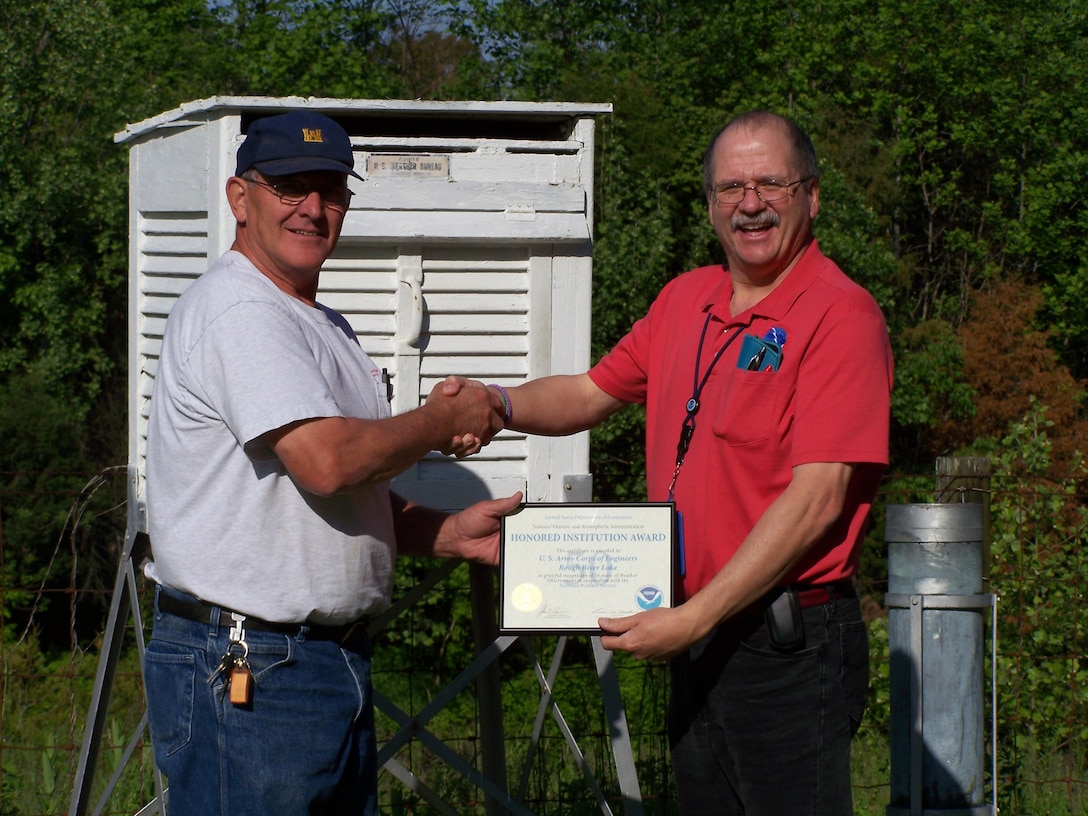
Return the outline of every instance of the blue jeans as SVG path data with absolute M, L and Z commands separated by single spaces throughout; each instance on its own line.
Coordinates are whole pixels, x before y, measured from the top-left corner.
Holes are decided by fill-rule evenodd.
M 377 814 L 376 752 L 372 691 L 370 683 L 370 643 L 364 632 L 350 640 L 350 647 L 328 640 L 307 640 L 305 626 L 292 635 L 247 630 L 248 658 L 255 679 L 251 706 L 234 706 L 225 695 L 225 678 L 221 672 L 209 680 L 227 650 L 230 615 L 224 614 L 219 627 L 160 612 L 157 600 L 152 638 L 145 655 L 145 680 L 151 734 L 156 764 L 167 775 L 169 816 L 299 816 L 303 814 Z
M 849 597 L 803 610 L 806 640 L 801 650 L 786 654 L 772 648 L 762 614 L 748 613 L 729 621 L 672 663 L 668 720 L 671 751 L 680 815 L 694 816 L 852 816 L 850 742 L 864 711 L 868 682 L 868 647 L 858 599 Z

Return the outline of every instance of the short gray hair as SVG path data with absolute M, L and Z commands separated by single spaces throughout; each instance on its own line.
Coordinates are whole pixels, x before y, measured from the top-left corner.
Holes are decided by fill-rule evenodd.
M 743 126 L 753 128 L 776 126 L 784 129 L 792 145 L 792 158 L 799 166 L 802 177 L 818 180 L 819 174 L 818 163 L 815 148 L 808 134 L 790 119 L 767 110 L 752 110 L 734 117 L 717 131 L 711 139 L 705 152 L 703 161 L 704 191 L 708 199 L 712 196 L 714 182 L 713 175 L 713 155 L 716 144 L 725 132 L 734 128 Z

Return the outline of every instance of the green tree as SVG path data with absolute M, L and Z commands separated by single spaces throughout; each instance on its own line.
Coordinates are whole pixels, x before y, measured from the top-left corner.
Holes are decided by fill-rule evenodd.
M 387 3 L 377 0 L 353 0 L 349 2 L 331 2 L 319 0 L 235 0 L 215 5 L 217 50 L 220 56 L 231 55 L 225 62 L 226 74 L 217 78 L 219 89 L 215 92 L 254 95 L 288 95 L 325 97 L 382 96 L 394 95 L 401 90 L 395 76 L 376 56 L 393 19 Z
M 1088 101 L 1076 67 L 1084 62 L 1086 26 L 1085 4 L 1046 1 L 1030 6 L 1004 1 L 979 4 L 882 1 L 870 14 L 855 18 L 861 33 L 854 70 L 834 89 L 841 106 L 866 121 L 878 145 L 892 160 L 885 180 L 893 196 L 885 203 L 891 247 L 910 272 L 908 290 L 914 297 L 907 314 L 916 321 L 937 317 L 959 324 L 966 316 L 971 293 L 996 274 L 1022 274 L 1029 280 L 1052 285 L 1051 308 L 1064 317 L 1077 301 L 1062 298 L 1065 292 L 1075 293 L 1084 244 L 1083 207 L 1073 189 L 1083 187 L 1085 139 L 1080 123 Z M 1078 329 L 1059 323 L 1060 340 L 1070 343 L 1070 360 L 1080 360 Z
M 118 226 L 124 224 L 124 170 L 109 141 L 117 116 L 113 106 L 117 91 L 109 11 L 102 4 L 63 0 L 53 3 L 15 3 L 0 1 L 4 37 L 0 38 L 0 187 L 6 197 L 0 220 L 0 373 L 34 369 L 60 393 L 70 394 L 73 420 L 79 422 L 115 371 L 115 361 L 124 359 L 124 312 L 116 295 L 123 290 L 126 249 Z
M 1082 537 L 1088 517 L 1078 485 L 1083 483 L 1083 471 L 1075 466 L 1072 478 L 1055 481 L 1039 477 L 1050 469 L 1052 445 L 1049 434 L 1054 427 L 1043 404 L 1034 401 L 1022 417 L 1011 423 L 1003 438 L 985 440 L 979 446 L 993 461 L 992 491 L 991 584 L 1000 599 L 998 641 L 1002 658 L 997 707 L 1004 714 L 999 752 L 1004 755 L 1000 766 L 1011 770 L 1012 785 L 1005 785 L 1015 806 L 1030 786 L 1025 770 L 1039 757 L 1057 757 L 1059 763 L 1083 763 L 1084 757 L 1075 750 L 1088 738 L 1085 700 L 1080 691 L 1088 677 L 1083 661 L 1083 625 L 1075 612 L 1085 603 Z

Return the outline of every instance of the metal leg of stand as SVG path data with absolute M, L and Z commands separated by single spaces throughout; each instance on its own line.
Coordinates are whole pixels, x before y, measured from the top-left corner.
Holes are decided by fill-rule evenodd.
M 131 615 L 137 629 L 137 648 L 142 663 L 144 645 L 141 615 L 136 595 L 135 564 L 140 562 L 148 551 L 149 543 L 146 534 L 130 531 L 127 535 L 115 582 L 105 633 L 75 778 L 69 816 L 84 816 L 88 811 L 92 787 L 123 640 L 124 630 Z M 156 799 L 140 813 L 164 812 L 163 807 L 151 807 L 164 801 L 162 774 L 155 768 Z M 110 781 L 95 813 L 101 812 L 119 778 L 118 773 Z
M 604 705 L 610 728 L 610 735 L 625 816 L 642 816 L 643 810 L 640 789 L 634 761 L 631 739 L 612 653 L 602 647 L 599 636 L 591 638 Z
M 552 692 L 561 665 L 567 642 L 567 636 L 560 636 L 556 642 L 556 647 L 548 674 L 544 677 L 537 655 L 527 640 L 521 641 L 533 663 L 541 688 L 541 695 L 524 764 L 517 795 L 518 801 L 524 801 L 528 792 L 528 787 L 538 746 L 541 738 L 546 717 L 553 705 Z

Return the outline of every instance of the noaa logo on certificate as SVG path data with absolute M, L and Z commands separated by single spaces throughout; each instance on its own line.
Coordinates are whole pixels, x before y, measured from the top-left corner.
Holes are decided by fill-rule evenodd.
M 664 597 L 663 592 L 655 586 L 650 585 L 642 588 L 638 591 L 636 598 L 639 607 L 643 610 L 648 610 L 656 608 L 662 604 Z

